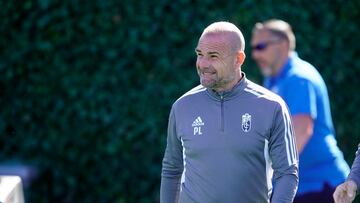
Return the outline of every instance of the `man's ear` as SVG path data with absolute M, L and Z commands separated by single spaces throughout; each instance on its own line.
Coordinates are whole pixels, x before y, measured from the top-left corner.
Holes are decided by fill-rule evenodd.
M 281 48 L 281 49 L 285 51 L 286 50 L 288 54 L 290 50 L 290 45 L 288 41 L 284 40 L 281 40 L 279 43 L 279 44 Z
M 236 63 L 239 67 L 240 66 L 244 63 L 246 56 L 244 52 L 245 51 L 238 51 L 236 57 Z

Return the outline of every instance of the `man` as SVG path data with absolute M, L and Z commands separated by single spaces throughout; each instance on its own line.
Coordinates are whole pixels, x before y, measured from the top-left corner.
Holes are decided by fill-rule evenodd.
M 289 24 L 280 20 L 270 20 L 263 23 L 257 23 L 254 28 L 251 44 L 252 46 L 252 57 L 257 63 L 265 77 L 264 84 L 265 87 L 280 95 L 288 105 L 292 119 L 300 162 L 299 163 L 299 188 L 294 202 L 318 203 L 321 202 L 333 202 L 332 194 L 339 183 L 343 182 L 349 171 L 348 166 L 344 160 L 343 156 L 336 143 L 330 109 L 328 94 L 326 86 L 319 72 L 310 64 L 300 59 L 295 52 L 295 37 Z
M 245 57 L 244 49 L 245 45 L 242 33 L 235 25 L 227 22 L 217 22 L 210 25 L 203 31 L 196 48 L 197 59 L 196 66 L 200 79 L 200 85 L 191 90 L 181 97 L 173 104 L 169 118 L 167 144 L 163 161 L 160 197 L 161 203 L 172 203 L 176 202 L 185 203 L 236 203 L 240 202 L 249 203 L 265 203 L 269 201 L 272 192 L 272 202 L 291 203 L 296 192 L 298 180 L 298 159 L 292 132 L 291 121 L 285 102 L 281 98 L 267 90 L 249 81 L 241 70 Z M 272 181 L 273 173 L 276 186 L 272 189 Z
M 346 181 L 337 187 L 333 195 L 335 202 L 336 203 L 350 203 L 354 200 L 357 193 L 357 191 L 360 186 L 360 145 L 359 143 L 355 159 L 352 166 L 350 173 Z

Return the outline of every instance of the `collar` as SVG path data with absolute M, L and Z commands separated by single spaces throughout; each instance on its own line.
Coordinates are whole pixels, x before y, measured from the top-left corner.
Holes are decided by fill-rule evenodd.
M 241 72 L 242 76 L 242 79 L 230 90 L 219 93 L 214 91 L 213 89 L 207 88 L 206 91 L 209 96 L 213 99 L 217 101 L 225 101 L 230 100 L 235 97 L 242 93 L 248 82 L 248 81 L 244 72 Z
M 264 86 L 269 89 L 270 89 L 280 80 L 284 78 L 291 69 L 293 65 L 293 61 L 298 57 L 298 54 L 296 52 L 292 52 L 287 60 L 287 61 L 280 70 L 277 75 L 268 77 L 265 79 L 265 83 Z

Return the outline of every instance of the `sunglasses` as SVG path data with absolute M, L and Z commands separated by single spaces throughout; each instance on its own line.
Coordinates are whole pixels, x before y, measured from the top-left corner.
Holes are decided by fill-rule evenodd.
M 258 51 L 262 51 L 266 49 L 269 45 L 278 43 L 280 41 L 270 41 L 266 42 L 262 42 L 257 44 L 253 46 L 252 47 L 253 50 L 256 51 L 254 50 Z

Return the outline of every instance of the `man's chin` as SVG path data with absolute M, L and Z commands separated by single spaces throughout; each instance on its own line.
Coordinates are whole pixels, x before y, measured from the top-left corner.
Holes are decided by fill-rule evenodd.
M 270 77 L 272 75 L 272 71 L 271 68 L 261 68 L 261 72 L 264 77 Z
M 207 88 L 213 88 L 214 86 L 214 84 L 201 82 L 201 85 Z
M 212 88 L 216 85 L 215 84 L 213 81 L 201 80 L 200 80 L 201 85 L 207 88 Z

